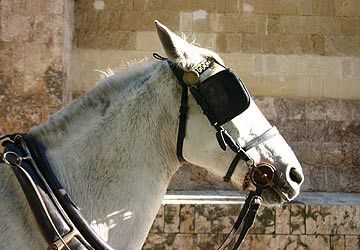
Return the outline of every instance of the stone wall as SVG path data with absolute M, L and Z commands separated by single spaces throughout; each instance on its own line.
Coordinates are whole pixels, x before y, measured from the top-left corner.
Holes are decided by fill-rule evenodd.
M 0 134 L 23 131 L 27 131 L 30 127 L 45 121 L 49 115 L 59 109 L 68 96 L 65 92 L 69 71 L 72 44 L 73 2 L 69 0 L 1 0 L 0 5 L 1 21 L 0 40 Z
M 271 0 L 257 1 L 247 0 L 185 1 L 167 0 L 150 1 L 134 0 L 129 1 L 101 0 L 80 0 L 75 2 L 75 25 L 73 63 L 73 73 L 71 77 L 71 91 L 75 97 L 90 88 L 101 78 L 97 70 L 126 68 L 129 64 L 144 60 L 152 61 L 152 52 L 162 50 L 154 29 L 153 20 L 159 20 L 178 33 L 183 33 L 191 40 L 195 39 L 202 46 L 220 53 L 227 65 L 234 69 L 241 77 L 268 119 L 278 126 L 281 132 L 294 149 L 303 165 L 306 177 L 303 190 L 314 191 L 336 191 L 359 192 L 360 186 L 356 179 L 360 174 L 360 45 L 360 2 L 356 0 Z M 234 187 L 222 183 L 220 179 L 209 176 L 204 170 L 190 166 L 185 166 L 177 173 L 170 187 L 174 189 L 231 189 Z
M 302 194 L 294 204 L 278 207 L 262 207 L 257 215 L 254 226 L 246 237 L 241 249 L 260 249 L 285 250 L 295 249 L 324 250 L 360 250 L 360 201 L 359 196 L 346 194 L 332 195 L 325 193 Z M 143 249 L 182 250 L 191 250 L 216 249 L 222 242 L 230 230 L 240 211 L 242 206 L 235 198 L 240 196 L 231 192 L 220 195 L 215 193 L 196 193 L 197 196 L 201 195 L 202 199 L 188 200 L 183 192 L 180 196 L 172 194 L 172 198 L 164 201 L 166 205 L 162 206 L 156 219 Z M 205 199 L 211 194 L 212 200 Z M 222 195 L 232 199 L 225 198 L 221 200 Z M 177 201 L 176 197 L 183 197 Z M 213 197 L 217 197 L 217 203 Z

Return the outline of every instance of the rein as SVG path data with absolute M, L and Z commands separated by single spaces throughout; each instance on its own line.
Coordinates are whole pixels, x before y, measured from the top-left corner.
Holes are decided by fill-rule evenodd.
M 242 92 L 241 94 L 250 100 L 249 94 L 241 80 L 227 68 L 212 58 L 207 58 L 189 71 L 185 71 L 172 62 L 156 53 L 152 55 L 159 60 L 166 60 L 176 77 L 182 89 L 181 104 L 179 110 L 179 122 L 176 153 L 180 163 L 187 162 L 183 155 L 183 145 L 186 133 L 186 126 L 188 110 L 188 96 L 189 88 L 192 95 L 205 114 L 216 131 L 216 137 L 221 149 L 226 150 L 227 146 L 236 154 L 231 163 L 223 180 L 229 182 L 240 160 L 245 161 L 249 169 L 242 186 L 244 190 L 250 187 L 251 183 L 256 187 L 256 190 L 250 192 L 240 213 L 232 229 L 218 250 L 223 250 L 234 240 L 240 229 L 240 226 L 243 225 L 241 229 L 240 234 L 232 250 L 239 249 L 246 235 L 253 224 L 254 220 L 262 201 L 261 195 L 264 188 L 273 187 L 273 181 L 276 169 L 270 163 L 265 163 L 255 164 L 254 160 L 247 154 L 248 150 L 262 143 L 279 134 L 278 130 L 274 126 L 249 142 L 245 146 L 241 147 L 221 125 L 230 120 L 247 109 L 249 104 L 245 104 L 246 109 L 232 112 L 233 115 L 226 118 L 217 116 L 215 112 L 216 107 L 209 105 L 208 101 L 201 92 L 200 87 L 200 75 L 212 67 L 215 63 L 226 69 L 225 73 L 222 73 L 225 79 L 236 79 L 241 87 Z M 208 77 L 205 81 L 219 74 Z M 230 77 L 225 74 L 233 74 Z M 218 77 L 217 80 L 224 80 Z

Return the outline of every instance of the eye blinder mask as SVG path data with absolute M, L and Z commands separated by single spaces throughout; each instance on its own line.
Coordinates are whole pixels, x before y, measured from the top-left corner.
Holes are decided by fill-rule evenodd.
M 230 121 L 230 120 L 244 112 L 250 106 L 250 96 L 244 84 L 236 74 L 229 69 L 224 70 L 219 72 L 194 86 L 190 86 L 190 90 L 195 99 L 202 108 L 205 114 L 208 118 L 211 124 L 220 126 Z

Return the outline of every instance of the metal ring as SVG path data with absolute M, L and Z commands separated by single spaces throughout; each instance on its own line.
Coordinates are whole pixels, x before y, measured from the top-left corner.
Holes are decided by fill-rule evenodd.
M 22 158 L 16 153 L 12 151 L 8 151 L 3 154 L 3 161 L 7 164 L 11 166 L 17 166 L 21 165 L 22 161 Z
M 261 184 L 265 187 L 271 187 L 273 183 L 273 178 L 274 180 L 276 168 L 271 164 L 269 163 L 263 162 L 258 164 L 252 169 L 251 176 L 251 180 L 255 185 L 260 184 Z

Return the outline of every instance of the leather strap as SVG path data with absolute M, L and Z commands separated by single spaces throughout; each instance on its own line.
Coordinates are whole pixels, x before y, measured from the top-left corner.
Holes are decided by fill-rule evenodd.
M 254 222 L 255 217 L 261 205 L 261 195 L 263 188 L 262 184 L 258 184 L 255 191 L 250 191 L 250 192 L 240 213 L 233 227 L 227 237 L 218 249 L 219 250 L 224 250 L 233 240 L 240 229 L 241 223 L 243 226 L 239 236 L 233 248 L 235 250 L 239 249 L 245 237 L 249 230 L 252 226 Z
M 19 159 L 27 159 L 25 160 L 16 160 L 14 164 L 10 164 L 22 187 L 46 240 L 50 244 L 49 249 L 56 249 L 60 246 L 66 249 L 95 249 L 114 250 L 104 242 L 95 232 L 83 217 L 78 209 L 67 194 L 53 172 L 44 154 L 45 150 L 41 144 L 31 135 L 27 134 L 17 134 L 15 137 L 5 141 L 2 145 L 5 147 L 4 156 L 8 156 L 10 151 L 17 155 Z

